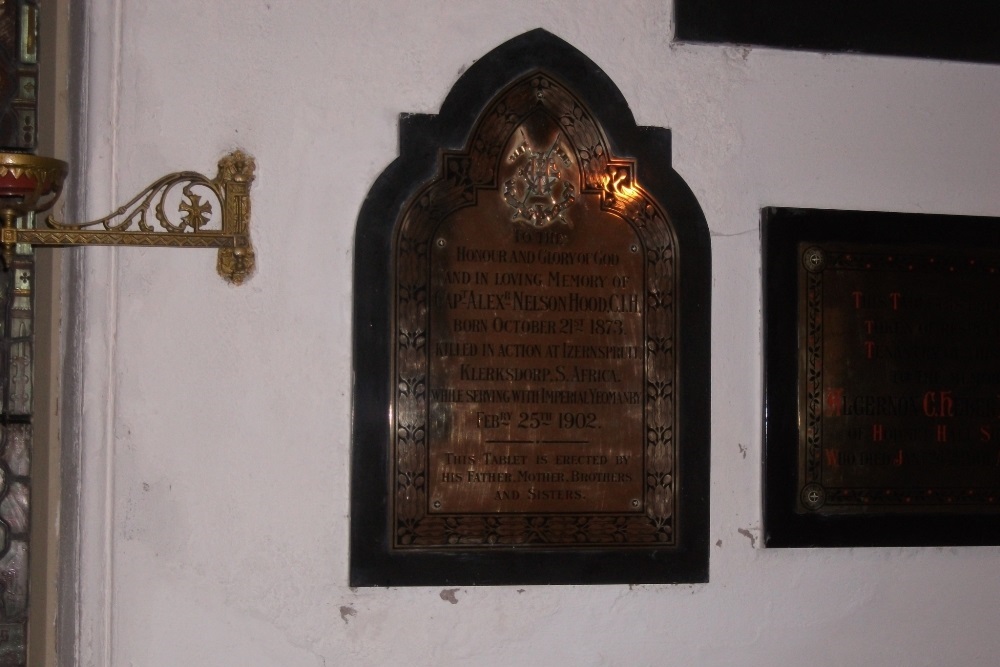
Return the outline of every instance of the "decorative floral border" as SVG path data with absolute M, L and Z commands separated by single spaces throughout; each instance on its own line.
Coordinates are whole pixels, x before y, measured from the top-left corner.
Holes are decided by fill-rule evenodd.
M 420 190 L 403 211 L 395 240 L 395 305 L 394 394 L 391 492 L 393 548 L 476 547 L 515 545 L 526 547 L 628 545 L 663 547 L 677 542 L 676 513 L 677 492 L 675 439 L 677 419 L 676 288 L 677 256 L 674 229 L 661 206 L 636 183 L 634 162 L 613 158 L 605 133 L 581 101 L 549 74 L 535 71 L 511 84 L 487 107 L 473 131 L 465 153 L 443 153 L 441 174 Z M 540 110 L 552 116 L 571 145 L 583 179 L 579 192 L 600 195 L 601 207 L 631 224 L 646 252 L 645 331 L 645 513 L 615 515 L 515 514 L 428 514 L 428 393 L 428 272 L 431 235 L 441 221 L 460 208 L 475 204 L 479 188 L 496 189 L 501 151 L 528 116 Z

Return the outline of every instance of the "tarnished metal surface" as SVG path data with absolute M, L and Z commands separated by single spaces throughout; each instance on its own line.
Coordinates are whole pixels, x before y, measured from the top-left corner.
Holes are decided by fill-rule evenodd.
M 585 195 L 573 212 L 579 219 L 557 231 L 524 229 L 510 223 L 483 225 L 482 220 L 509 220 L 510 214 L 495 205 L 464 209 L 440 226 L 431 252 L 430 363 L 429 498 L 431 512 L 479 511 L 506 512 L 641 511 L 643 504 L 643 405 L 644 401 L 643 262 L 636 233 L 611 214 L 599 210 L 598 195 Z
M 804 513 L 995 512 L 1000 510 L 1000 346 L 1000 253 L 980 248 L 895 247 L 868 245 L 799 243 L 799 402 L 800 434 L 798 511 Z
M 538 73 L 510 85 L 484 112 L 465 153 L 442 155 L 441 175 L 421 189 L 404 210 L 395 243 L 395 319 L 398 336 L 394 351 L 393 470 L 390 481 L 395 548 L 480 547 L 503 543 L 529 546 L 674 543 L 676 536 L 675 410 L 676 242 L 663 210 L 635 180 L 635 163 L 613 157 L 603 132 L 581 103 L 553 78 Z

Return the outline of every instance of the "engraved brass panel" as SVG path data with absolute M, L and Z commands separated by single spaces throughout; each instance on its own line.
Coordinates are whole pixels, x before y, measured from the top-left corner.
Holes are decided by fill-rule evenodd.
M 797 512 L 835 515 L 843 512 L 877 514 L 1000 512 L 1000 348 L 995 344 L 1000 333 L 1000 253 L 990 249 L 803 242 L 799 244 L 799 412 L 804 428 L 800 429 Z
M 461 75 L 436 114 L 402 114 L 399 125 L 399 156 L 377 177 L 358 215 L 354 259 L 350 582 L 351 586 L 658 583 L 707 582 L 709 548 L 711 244 L 707 223 L 694 195 L 670 164 L 670 132 L 666 128 L 637 126 L 623 95 L 597 64 L 557 37 L 538 28 L 514 38 L 479 58 Z
M 552 77 L 537 72 L 513 83 L 484 110 L 464 153 L 442 153 L 440 175 L 417 192 L 404 209 L 394 243 L 395 323 L 391 494 L 394 548 L 480 548 L 502 543 L 529 547 L 672 544 L 677 540 L 676 401 L 676 241 L 663 209 L 636 181 L 636 163 L 614 157 L 604 133 L 581 102 Z

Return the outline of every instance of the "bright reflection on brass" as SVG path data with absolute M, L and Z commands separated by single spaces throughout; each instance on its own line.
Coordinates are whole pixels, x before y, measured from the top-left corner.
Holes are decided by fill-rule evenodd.
M 50 209 L 58 198 L 67 170 L 66 163 L 55 159 L 19 153 L 0 153 L 0 214 L 3 220 L 2 240 L 4 264 L 9 267 L 15 245 L 50 246 L 98 245 L 209 248 L 219 248 L 217 270 L 226 281 L 239 285 L 253 273 L 255 258 L 249 235 L 250 202 L 249 189 L 254 178 L 255 160 L 240 150 L 221 158 L 215 179 L 190 171 L 171 173 L 156 180 L 126 204 L 103 218 L 83 223 L 61 223 L 48 216 L 42 229 L 18 229 L 17 218 L 32 212 L 40 213 Z

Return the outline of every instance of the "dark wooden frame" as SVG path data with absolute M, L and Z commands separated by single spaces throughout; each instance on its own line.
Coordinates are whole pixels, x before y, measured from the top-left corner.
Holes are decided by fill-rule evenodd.
M 944 248 L 976 246 L 1000 249 L 1000 219 L 947 215 L 780 208 L 762 209 L 764 381 L 763 432 L 764 447 L 763 478 L 764 543 L 768 547 L 814 547 L 969 545 L 1000 545 L 1000 512 L 979 513 L 956 506 L 955 511 L 894 514 L 859 512 L 830 515 L 796 512 L 799 456 L 798 358 L 798 291 L 799 242 L 877 244 L 899 247 L 901 252 L 919 244 Z
M 675 40 L 683 42 L 727 43 L 828 52 L 848 52 L 994 63 L 1000 63 L 1000 4 L 987 0 L 967 0 L 914 2 L 910 0 L 853 0 L 833 2 L 817 0 L 674 0 Z
M 479 60 L 462 75 L 436 115 L 402 115 L 400 121 L 400 155 L 377 179 L 363 205 L 357 223 L 354 263 L 352 476 L 350 582 L 352 586 L 638 583 L 687 583 L 708 581 L 710 426 L 710 319 L 711 253 L 707 222 L 692 192 L 670 165 L 670 132 L 662 128 L 638 127 L 620 91 L 596 65 L 573 47 L 543 30 L 534 30 L 503 44 Z M 677 243 L 687 263 L 676 279 L 681 298 L 677 355 L 681 356 L 677 397 L 684 424 L 676 443 L 682 467 L 677 513 L 684 525 L 675 544 L 668 547 L 571 547 L 522 549 L 502 545 L 473 552 L 443 547 L 419 550 L 394 549 L 390 534 L 390 408 L 391 402 L 390 353 L 397 341 L 390 325 L 394 291 L 391 283 L 393 234 L 402 209 L 420 186 L 438 173 L 442 151 L 462 150 L 481 111 L 508 83 L 542 67 L 580 95 L 607 135 L 615 154 L 635 159 L 638 182 L 662 204 L 676 232 Z

